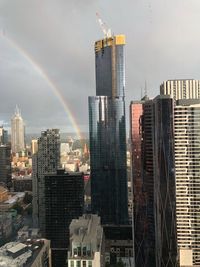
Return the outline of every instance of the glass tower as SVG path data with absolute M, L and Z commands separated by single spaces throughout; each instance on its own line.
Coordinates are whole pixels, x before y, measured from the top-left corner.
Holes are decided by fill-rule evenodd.
M 124 47 L 125 43 L 125 35 L 117 35 L 95 42 L 95 49 L 96 75 L 96 96 L 89 98 L 89 118 L 91 165 L 91 198 L 92 212 L 100 215 L 103 224 L 126 224 L 128 220 L 127 187 L 126 152 L 126 138 L 125 115 L 125 103 L 124 99 L 125 77 Z

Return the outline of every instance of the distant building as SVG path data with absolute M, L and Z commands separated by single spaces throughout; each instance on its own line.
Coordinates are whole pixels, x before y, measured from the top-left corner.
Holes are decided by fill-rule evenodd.
M 70 248 L 68 252 L 68 267 L 74 267 L 78 266 L 83 267 L 105 267 L 104 258 L 104 244 L 103 229 L 101 225 L 100 219 L 97 215 L 87 214 L 77 219 L 73 219 L 70 225 Z
M 3 126 L 0 126 L 0 145 L 3 145 L 8 144 L 8 131 L 3 128 Z
M 55 173 L 60 166 L 60 134 L 58 129 L 49 129 L 41 133 L 41 136 L 38 140 L 38 152 L 33 155 L 33 169 L 32 173 L 33 191 L 33 217 L 34 227 L 38 226 L 43 234 L 45 234 L 45 196 L 44 198 L 45 190 L 45 183 L 44 176 L 49 173 Z
M 0 145 L 0 183 L 4 183 L 9 189 L 12 186 L 11 181 L 11 149 L 9 145 Z
M 51 267 L 51 259 L 50 254 L 51 256 L 50 247 L 50 241 L 49 241 L 45 239 L 29 239 L 25 242 L 12 242 L 8 243 L 1 247 L 0 248 L 0 262 L 5 264 L 1 266 L 7 266 L 28 267 L 38 267 L 42 266 L 47 267 Z
M 125 58 L 124 53 L 125 39 L 125 35 L 115 35 L 95 42 L 96 96 L 89 97 L 89 120 L 90 142 L 91 185 L 91 200 L 92 212 L 98 214 L 101 218 L 103 224 L 124 224 L 128 223 L 128 207 L 127 184 L 127 170 L 126 147 L 125 105 Z
M 72 220 L 77 218 L 82 215 L 84 206 L 84 181 L 82 173 L 67 173 L 63 170 L 58 170 L 56 174 L 50 174 L 45 176 L 45 192 L 44 196 L 45 212 L 45 230 L 46 238 L 51 239 L 52 257 L 52 267 L 65 267 L 67 262 L 67 251 L 69 247 L 69 226 Z
M 7 212 L 2 212 L 1 210 L 0 215 L 0 246 L 6 242 L 6 240 L 7 240 L 12 236 L 13 230 L 13 225 L 12 216 L 11 214 Z
M 32 141 L 31 139 L 31 153 L 32 155 L 36 153 L 37 153 L 38 149 L 38 140 L 33 139 Z
M 32 191 L 32 177 L 30 176 L 16 176 L 12 178 L 12 181 L 14 192 L 21 192 L 28 191 Z
M 21 115 L 20 111 L 18 107 L 16 107 L 15 113 L 11 120 L 11 145 L 12 153 L 17 153 L 24 150 L 25 148 L 25 129 L 24 122 Z
M 5 201 L 8 200 L 8 196 L 9 197 L 7 188 L 6 188 L 2 186 L 0 186 L 0 203 Z
M 182 79 L 178 80 L 168 80 L 163 82 L 160 87 L 160 94 L 165 95 L 170 95 L 174 100 L 185 99 L 200 99 L 200 80 L 188 79 Z

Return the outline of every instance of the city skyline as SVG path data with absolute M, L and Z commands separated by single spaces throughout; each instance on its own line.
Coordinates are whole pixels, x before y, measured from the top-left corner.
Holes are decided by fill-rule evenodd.
M 199 73 L 197 52 L 199 41 L 197 25 L 200 19 L 197 12 L 200 8 L 200 4 L 193 0 L 189 2 L 180 0 L 175 3 L 171 0 L 166 3 L 157 0 L 132 2 L 128 0 L 122 2 L 88 1 L 84 4 L 79 1 L 50 1 L 46 2 L 32 1 L 28 3 L 22 0 L 20 5 L 15 1 L 11 2 L 0 0 L 0 26 L 1 30 L 0 47 L 3 52 L 1 56 L 0 83 L 3 93 L 2 101 L 0 106 L 1 120 L 6 125 L 9 121 L 16 103 L 20 106 L 27 126 L 27 132 L 39 132 L 47 128 L 59 128 L 63 131 L 72 132 L 74 127 L 61 102 L 62 99 L 71 111 L 72 117 L 76 119 L 77 123 L 82 131 L 88 131 L 87 104 L 87 98 L 83 95 L 91 95 L 95 87 L 93 64 L 92 41 L 102 39 L 103 35 L 96 20 L 95 14 L 98 10 L 103 20 L 114 32 L 126 34 L 128 41 L 126 57 L 127 81 L 126 91 L 127 103 L 134 99 L 139 99 L 141 95 L 141 89 L 147 81 L 149 95 L 153 97 L 159 93 L 159 84 L 164 80 L 179 78 L 198 78 Z M 44 76 L 49 78 L 61 94 L 60 100 L 47 81 Z

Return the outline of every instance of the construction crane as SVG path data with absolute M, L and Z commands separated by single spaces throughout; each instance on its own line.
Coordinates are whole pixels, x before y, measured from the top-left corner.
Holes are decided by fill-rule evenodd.
M 99 14 L 100 13 L 96 13 L 97 18 L 101 28 L 104 34 L 104 37 L 107 38 L 111 37 L 112 36 L 111 29 L 107 27 L 107 26 L 102 20 Z

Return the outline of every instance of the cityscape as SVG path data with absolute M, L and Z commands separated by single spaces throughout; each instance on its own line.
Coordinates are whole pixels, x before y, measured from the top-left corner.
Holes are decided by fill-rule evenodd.
M 77 0 L 66 2 L 62 0 L 53 1 L 23 0 L 19 3 L 0 0 L 0 27 L 2 26 L 0 37 L 0 86 L 1 90 L 0 107 L 0 267 L 196 267 L 200 267 L 200 84 L 198 54 L 195 50 L 200 41 L 197 37 L 196 24 L 199 20 L 200 5 L 194 0 L 179 0 L 173 5 L 173 1 L 144 0 L 132 3 L 128 0 L 108 3 L 104 0 L 82 2 Z M 131 18 L 134 14 L 141 23 L 133 26 Z M 164 32 L 166 44 L 162 46 Z M 188 22 L 182 18 L 188 14 Z

